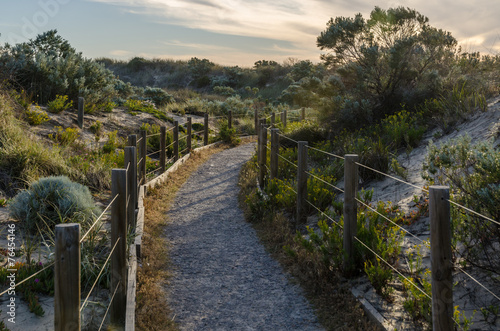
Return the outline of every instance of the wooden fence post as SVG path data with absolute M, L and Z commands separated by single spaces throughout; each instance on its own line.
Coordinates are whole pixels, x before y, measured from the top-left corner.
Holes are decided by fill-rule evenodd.
M 299 223 L 305 223 L 307 220 L 306 208 L 307 190 L 307 151 L 308 141 L 298 141 L 298 153 L 297 176 L 297 205 L 296 228 Z
M 55 226 L 55 260 L 54 283 L 54 330 L 58 331 L 75 330 L 79 331 L 81 327 L 80 310 L 81 283 L 80 272 L 81 265 L 80 260 L 80 224 L 67 223 L 65 224 L 59 224 Z
M 232 127 L 232 112 L 230 109 L 228 112 L 228 128 L 231 129 Z
M 261 188 L 263 188 L 265 183 L 264 182 L 265 180 L 266 168 L 265 168 L 267 160 L 267 129 L 265 125 L 266 124 L 262 124 L 260 130 L 260 137 L 261 135 L 260 144 L 260 152 L 259 173 L 259 184 Z
M 305 119 L 305 108 L 303 107 L 302 106 L 301 111 L 300 121 L 304 121 Z
M 141 130 L 140 133 L 141 133 L 140 150 L 140 159 L 142 160 L 140 166 L 140 177 L 141 185 L 147 184 L 146 183 L 146 173 L 147 143 L 147 131 L 145 130 Z
M 271 148 L 270 163 L 270 167 L 271 171 L 270 178 L 273 179 L 277 178 L 278 174 L 278 164 L 279 142 L 279 137 L 278 133 L 279 129 L 275 128 L 271 128 Z
M 116 244 L 116 247 L 111 257 L 110 272 L 111 270 L 111 286 L 110 291 L 114 291 L 117 286 L 118 286 L 114 299 L 110 307 L 110 315 L 111 323 L 120 326 L 125 326 L 126 308 L 126 302 L 127 266 L 127 256 L 126 251 L 127 237 L 127 212 L 126 208 L 127 192 L 127 169 L 112 169 L 112 197 L 118 196 L 111 207 L 111 248 Z
M 451 225 L 450 216 L 449 187 L 445 186 L 431 186 L 429 189 L 429 205 L 430 227 L 432 292 L 432 320 L 433 330 L 454 330 L 453 314 L 454 310 L 453 305 L 452 255 L 451 244 Z
M 128 141 L 127 145 L 135 148 L 135 159 L 132 160 L 135 161 L 131 164 L 131 168 L 130 168 L 132 175 L 128 178 L 132 178 L 132 182 L 130 186 L 132 191 L 132 200 L 133 198 L 135 208 L 138 208 L 138 202 L 137 198 L 138 194 L 138 166 L 137 162 L 138 152 L 137 139 L 137 135 L 129 135 L 128 137 Z
M 137 203 L 137 184 L 136 177 L 137 165 L 137 161 L 136 148 L 132 146 L 126 146 L 124 149 L 124 165 L 126 170 L 128 167 L 127 176 L 127 190 L 128 194 L 127 203 L 127 218 L 133 230 L 135 230 L 135 211 Z
M 272 112 L 271 115 L 271 127 L 274 127 L 275 125 L 275 112 Z
M 353 154 L 345 155 L 344 166 L 344 205 L 343 209 L 344 217 L 343 243 L 344 255 L 344 270 L 346 274 L 350 273 L 354 264 L 354 238 L 357 234 L 357 207 L 356 194 L 358 182 L 358 169 L 355 162 L 358 162 L 358 155 Z
M 83 129 L 84 117 L 84 99 L 83 97 L 79 97 L 78 100 L 78 127 L 81 129 Z
M 167 127 L 163 126 L 160 129 L 160 161 L 161 173 L 164 173 L 166 170 L 166 128 Z
M 174 121 L 173 140 L 174 138 L 174 162 L 178 160 L 179 158 L 179 126 L 178 121 Z
M 191 138 L 192 132 L 192 119 L 191 117 L 187 117 L 187 148 L 188 152 L 191 152 L 192 146 L 192 136 Z
M 209 117 L 208 113 L 205 113 L 204 116 L 204 146 L 208 145 L 209 129 Z

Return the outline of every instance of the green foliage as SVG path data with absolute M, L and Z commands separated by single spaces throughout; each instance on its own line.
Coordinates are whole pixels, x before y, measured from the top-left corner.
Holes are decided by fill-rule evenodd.
M 79 137 L 79 129 L 77 128 L 68 128 L 64 129 L 60 126 L 56 126 L 55 128 L 56 132 L 52 134 L 49 134 L 49 138 L 55 142 L 63 146 L 67 146 L 75 142 Z
M 68 101 L 68 96 L 66 95 L 56 95 L 56 98 L 48 103 L 47 106 L 49 111 L 53 113 L 59 113 L 72 107 L 73 107 L 73 101 Z
M 118 136 L 118 131 L 114 131 L 107 133 L 108 139 L 102 148 L 103 153 L 111 153 L 113 152 L 119 147 L 120 143 Z
M 500 152 L 493 147 L 492 143 L 483 142 L 473 145 L 469 136 L 463 136 L 457 139 L 446 142 L 439 147 L 431 143 L 428 148 L 428 152 L 423 165 L 423 177 L 431 183 L 450 185 L 453 201 L 467 206 L 475 211 L 498 221 L 500 217 L 500 160 Z M 494 223 L 467 213 L 456 207 L 452 207 L 452 223 L 455 243 L 459 242 L 465 248 L 460 250 L 467 262 L 486 269 L 497 274 L 500 269 L 498 238 L 500 238 L 500 227 Z
M 125 102 L 124 106 L 126 107 L 128 111 L 132 113 L 137 112 L 143 112 L 151 114 L 161 120 L 173 122 L 173 119 L 169 117 L 163 112 L 157 109 L 154 104 L 150 101 L 146 100 L 140 100 L 130 99 Z
M 35 182 L 30 185 L 29 189 L 21 192 L 15 197 L 9 207 L 10 214 L 14 219 L 19 220 L 28 233 L 35 234 L 39 232 L 44 233 L 49 231 L 53 231 L 54 226 L 59 223 L 80 223 L 83 230 L 87 229 L 96 215 L 99 211 L 95 204 L 88 188 L 82 185 L 71 181 L 66 177 L 62 176 L 56 177 L 47 177 Z
M 410 277 L 409 279 L 400 278 L 405 292 L 405 297 L 403 304 L 404 309 L 415 319 L 422 318 L 430 324 L 432 323 L 432 303 L 431 296 L 432 298 L 431 281 L 431 271 L 427 268 L 423 275 L 418 279 L 422 286 L 417 288 L 417 283 L 415 279 Z
M 364 266 L 364 270 L 370 282 L 373 286 L 378 294 L 382 296 L 385 300 L 390 300 L 390 297 L 394 290 L 389 284 L 393 279 L 393 273 L 391 268 L 390 268 L 377 257 L 374 262 L 370 261 L 365 261 Z
M 50 120 L 49 115 L 38 106 L 30 106 L 26 112 L 26 117 L 29 124 L 34 125 L 39 125 L 44 123 Z
M 444 133 L 450 133 L 452 129 L 465 120 L 467 116 L 478 110 L 485 111 L 487 106 L 485 98 L 481 91 L 475 91 L 464 82 L 461 86 L 457 85 L 454 86 L 450 93 L 447 93 L 439 97 L 426 100 L 420 107 L 423 113 L 430 121 L 442 129 Z
M 221 120 L 219 120 L 219 131 L 216 140 L 219 140 L 231 145 L 235 145 L 239 144 L 240 140 L 236 135 L 236 131 L 235 127 L 229 128 L 228 121 L 224 119 Z
M 284 132 L 287 137 L 296 141 L 308 141 L 309 144 L 312 145 L 321 141 L 325 140 L 325 132 L 316 122 L 310 121 L 304 121 L 300 122 L 292 122 L 288 124 Z M 296 144 L 286 139 L 281 139 L 280 143 L 285 146 L 292 146 Z
M 412 9 L 401 7 L 384 10 L 376 6 L 367 21 L 359 13 L 354 18 L 338 17 L 329 21 L 326 28 L 317 39 L 317 43 L 320 48 L 331 52 L 321 56 L 327 65 L 334 65 L 345 86 L 349 86 L 349 90 L 339 90 L 337 94 L 341 99 L 341 109 L 350 109 L 349 113 L 354 113 L 360 124 L 379 120 L 392 113 L 394 107 L 402 103 L 413 105 L 424 96 L 432 96 L 439 92 L 439 82 L 446 74 L 456 46 L 456 41 L 449 33 L 430 26 L 426 17 Z M 364 122 L 358 118 L 366 110 Z
M 14 45 L 5 44 L 0 50 L 0 71 L 9 72 L 12 82 L 35 97 L 37 102 L 44 104 L 49 101 L 55 99 L 57 95 L 68 95 L 69 100 L 76 100 L 79 96 L 83 96 L 87 99 L 94 101 L 111 98 L 116 95 L 114 88 L 116 79 L 111 72 L 93 60 L 84 58 L 82 54 L 77 52 L 68 42 L 58 35 L 56 29 L 41 34 L 30 41 Z
M 157 107 L 163 107 L 171 103 L 175 102 L 173 96 L 169 94 L 164 90 L 160 88 L 145 87 L 144 92 L 143 92 L 146 99 L 152 101 L 155 105 Z

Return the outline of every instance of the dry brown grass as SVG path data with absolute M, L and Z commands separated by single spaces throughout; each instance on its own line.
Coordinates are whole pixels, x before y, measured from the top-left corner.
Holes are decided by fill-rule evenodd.
M 142 265 L 138 269 L 137 301 L 136 306 L 136 329 L 141 330 L 160 330 L 164 331 L 177 330 L 176 323 L 172 320 L 166 297 L 165 287 L 168 282 L 169 274 L 168 243 L 164 237 L 164 229 L 168 222 L 167 213 L 179 188 L 184 184 L 190 175 L 194 171 L 212 155 L 229 147 L 222 145 L 195 153 L 178 170 L 171 174 L 165 183 L 160 187 L 150 190 L 144 201 L 145 207 L 145 222 L 143 238 L 142 259 Z
M 290 222 L 284 215 L 268 212 L 263 220 L 252 223 L 261 241 L 269 251 L 294 278 L 304 290 L 308 299 L 315 308 L 318 319 L 327 330 L 378 330 L 378 327 L 373 324 L 363 310 L 361 306 L 352 295 L 345 279 L 337 271 L 327 269 L 319 256 L 308 252 L 294 241 L 294 233 L 290 226 Z M 257 172 L 250 162 L 242 168 L 239 181 L 240 189 L 240 205 L 249 219 L 250 210 L 245 202 L 247 196 L 254 193 L 257 187 Z M 283 247 L 287 246 L 298 253 L 294 256 L 286 253 Z

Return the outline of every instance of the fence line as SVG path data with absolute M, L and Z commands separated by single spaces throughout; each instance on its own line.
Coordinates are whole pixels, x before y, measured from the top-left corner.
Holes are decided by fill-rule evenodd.
M 82 243 L 86 236 L 90 233 L 93 228 L 100 220 L 105 214 L 118 197 L 118 193 L 106 207 L 99 217 L 97 218 L 93 224 L 88 230 L 82 237 L 80 240 L 80 243 Z
M 450 224 L 450 216 L 446 214 L 444 203 L 451 203 L 487 220 L 495 224 L 500 225 L 500 223 L 492 219 L 450 200 L 446 198 L 438 199 L 435 192 L 441 192 L 442 187 L 433 186 L 429 190 L 415 185 L 367 166 L 355 160 L 350 162 L 355 166 L 360 166 L 402 183 L 416 188 L 430 194 L 430 198 L 431 202 L 429 208 L 431 216 L 431 229 L 433 226 L 435 231 L 431 230 L 431 236 L 438 237 L 431 240 L 431 249 L 435 258 L 431 260 L 432 264 L 431 268 L 431 272 L 446 275 L 451 275 L 451 254 L 445 251 L 451 251 L 451 242 L 445 231 L 440 230 L 436 232 L 435 228 L 444 224 Z M 356 234 L 351 234 L 353 239 L 359 242 L 397 273 L 410 284 L 415 287 L 427 297 L 431 300 L 433 307 L 433 324 L 441 327 L 454 324 L 459 325 L 453 318 L 453 313 L 452 298 L 449 294 L 453 292 L 451 278 L 432 279 L 433 292 L 432 297 L 415 284 L 389 263 L 383 259 L 369 247 L 358 239 Z M 274 134 L 298 144 L 300 143 L 282 134 L 272 131 L 277 129 L 271 130 L 271 147 L 269 148 L 266 143 L 264 150 L 271 149 L 271 163 L 273 161 L 273 153 L 277 154 L 274 157 L 280 158 L 289 163 L 299 168 L 298 172 L 302 171 L 313 178 L 338 190 L 344 191 L 310 172 L 306 170 L 300 170 L 300 167 L 273 150 L 273 144 L 276 144 L 272 138 Z M 362 205 L 400 229 L 406 234 L 416 239 L 421 243 L 425 243 L 424 241 L 389 218 L 354 196 L 353 201 Z M 491 294 L 495 299 L 500 300 L 498 296 L 466 272 L 461 267 L 455 266 L 461 271 Z M 339 225 L 336 221 L 308 200 L 303 201 L 334 223 L 335 225 Z M 317 148 L 306 146 L 312 150 L 341 159 L 346 158 L 320 150 Z M 439 256 L 448 254 L 450 257 L 444 257 L 445 265 L 435 264 L 442 260 Z M 284 188 L 292 190 L 296 195 L 298 193 L 283 181 Z M 259 179 L 261 187 L 264 187 L 267 178 Z M 344 222 L 346 222 L 346 205 L 344 202 Z M 345 248 L 346 233 L 344 230 L 344 252 Z M 258 166 L 267 168 L 267 163 Z M 445 305 L 437 308 L 438 302 Z M 298 198 L 297 206 L 301 203 Z M 436 243 L 439 243 L 439 249 L 437 248 Z M 299 211 L 297 211 L 297 217 L 299 217 Z M 357 217 L 353 218 L 356 222 Z
M 110 259 L 117 245 L 121 238 L 118 238 L 113 247 L 102 267 L 99 273 L 89 292 L 82 305 L 81 304 L 80 312 L 83 310 L 92 292 L 99 280 L 106 267 L 106 266 Z
M 114 298 L 119 286 L 121 285 L 121 281 L 120 281 L 115 288 L 115 289 L 108 305 L 105 313 L 99 328 L 98 330 L 100 331 L 101 330 L 106 318 L 110 308 L 113 302 Z

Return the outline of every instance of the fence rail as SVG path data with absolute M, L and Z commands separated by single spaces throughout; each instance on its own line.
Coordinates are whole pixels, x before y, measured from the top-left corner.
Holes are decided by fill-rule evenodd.
M 258 179 L 260 188 L 265 188 L 268 180 L 277 178 L 278 170 L 278 160 L 297 168 L 296 189 L 284 183 L 285 187 L 295 193 L 297 209 L 295 213 L 295 225 L 305 223 L 304 210 L 306 204 L 325 216 L 337 226 L 341 225 L 307 199 L 307 178 L 313 178 L 334 189 L 343 193 L 343 218 L 344 222 L 343 231 L 344 271 L 348 277 L 354 262 L 354 240 L 363 246 L 385 263 L 411 285 L 432 300 L 432 322 L 435 330 L 453 330 L 457 324 L 453 316 L 453 283 L 452 276 L 454 267 L 462 272 L 479 285 L 494 298 L 500 301 L 500 297 L 458 266 L 453 265 L 452 260 L 450 203 L 466 212 L 473 214 L 499 226 L 498 221 L 459 204 L 449 199 L 449 188 L 441 186 L 432 186 L 428 189 L 413 184 L 377 170 L 358 162 L 358 155 L 348 155 L 341 156 L 309 146 L 307 142 L 297 141 L 279 132 L 279 129 L 274 128 L 273 116 L 254 121 L 260 124 L 259 142 L 257 151 L 259 174 Z M 429 194 L 429 207 L 431 230 L 431 254 L 432 296 L 423 291 L 420 286 L 411 281 L 398 270 L 357 237 L 357 205 L 363 206 L 397 227 L 407 235 L 412 237 L 421 243 L 424 241 L 377 210 L 356 197 L 358 182 L 358 167 L 364 168 Z M 304 153 L 304 146 L 308 150 L 336 158 L 344 161 L 344 188 L 340 188 L 307 171 L 307 157 Z M 280 140 L 291 141 L 297 149 L 298 160 L 290 160 L 279 154 Z M 271 128 L 270 148 L 267 141 L 267 128 Z M 270 170 L 267 166 L 266 153 L 270 150 Z M 271 117 L 271 124 L 267 121 Z

